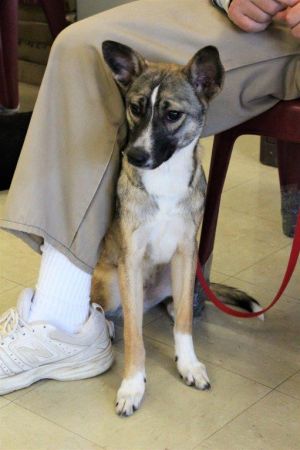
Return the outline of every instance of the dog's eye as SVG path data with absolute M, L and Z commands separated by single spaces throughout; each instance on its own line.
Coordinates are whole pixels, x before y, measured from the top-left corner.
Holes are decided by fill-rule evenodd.
M 183 112 L 172 110 L 171 110 L 167 112 L 166 117 L 167 121 L 171 122 L 175 122 L 179 120 L 183 115 Z
M 134 103 L 131 103 L 129 107 L 132 114 L 133 115 L 137 117 L 141 116 L 141 109 L 139 105 Z

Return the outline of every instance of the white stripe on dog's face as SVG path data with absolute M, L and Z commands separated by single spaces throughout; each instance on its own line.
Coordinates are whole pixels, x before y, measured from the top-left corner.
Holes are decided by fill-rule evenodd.
M 151 94 L 150 101 L 151 115 L 147 126 L 139 138 L 135 141 L 134 146 L 137 147 L 142 147 L 144 151 L 150 154 L 151 154 L 152 147 L 153 143 L 152 136 L 153 122 L 153 118 L 155 109 L 155 105 L 159 88 L 158 84 L 153 90 Z

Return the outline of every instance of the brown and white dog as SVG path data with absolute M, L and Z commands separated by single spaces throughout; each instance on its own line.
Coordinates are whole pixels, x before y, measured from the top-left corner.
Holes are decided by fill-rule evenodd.
M 203 180 L 200 151 L 198 143 L 202 130 L 209 101 L 220 91 L 224 72 L 217 49 L 211 46 L 199 50 L 185 66 L 149 62 L 129 47 L 112 41 L 104 41 L 103 46 L 103 56 L 124 96 L 128 126 L 128 141 L 123 155 L 122 166 L 117 188 L 117 200 L 114 220 L 105 238 L 99 262 L 95 268 L 92 286 L 92 301 L 100 303 L 106 311 L 117 310 L 122 303 L 124 318 L 125 363 L 124 377 L 117 394 L 116 412 L 121 415 L 130 415 L 139 407 L 145 391 L 145 353 L 142 334 L 143 311 L 172 295 L 174 305 L 174 330 L 176 363 L 179 373 L 187 384 L 203 390 L 209 389 L 210 385 L 205 367 L 198 359 L 194 351 L 192 335 L 192 309 L 197 249 L 196 237 L 201 221 L 204 201 Z

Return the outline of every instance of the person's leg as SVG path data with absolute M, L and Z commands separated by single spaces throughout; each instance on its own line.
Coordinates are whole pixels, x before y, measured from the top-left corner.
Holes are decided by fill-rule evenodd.
M 153 0 L 145 1 L 141 0 L 90 18 L 66 29 L 55 41 L 24 146 L 8 198 L 7 209 L 0 226 L 22 237 L 38 251 L 43 240 L 65 255 L 69 261 L 85 272 L 91 273 L 98 258 L 99 246 L 110 221 L 113 209 L 113 194 L 119 166 L 119 150 L 125 136 L 122 98 L 103 61 L 101 53 L 101 42 L 107 39 L 117 40 L 133 47 L 150 59 L 186 63 L 195 52 L 204 45 L 215 45 L 219 48 L 226 72 L 226 80 L 222 94 L 212 103 L 204 134 L 213 134 L 236 124 L 269 108 L 282 98 L 290 98 L 299 96 L 299 83 L 289 84 L 296 75 L 299 49 L 297 43 L 290 39 L 284 30 L 272 29 L 259 35 L 247 35 L 230 24 L 225 16 L 206 2 L 195 0 Z
M 273 105 L 280 98 L 290 98 L 297 95 L 297 83 L 291 83 L 291 92 L 284 92 L 295 72 L 298 58 L 293 56 L 298 51 L 298 46 L 279 29 L 257 35 L 248 35 L 236 29 L 221 12 L 215 9 L 208 3 L 178 0 L 158 5 L 157 1 L 140 1 L 107 12 L 78 23 L 64 31 L 55 42 L 32 121 L 9 196 L 7 212 L 2 225 L 27 240 L 38 249 L 44 238 L 80 268 L 90 273 L 98 257 L 98 245 L 106 230 L 111 217 L 113 192 L 118 169 L 119 145 L 124 135 L 122 102 L 118 90 L 105 68 L 101 54 L 101 42 L 107 38 L 119 40 L 133 46 L 150 59 L 168 60 L 185 63 L 198 48 L 207 44 L 218 45 L 226 71 L 226 79 L 223 92 L 212 104 L 209 111 L 205 134 L 211 134 L 220 131 L 259 113 Z
M 226 74 L 223 92 L 212 102 L 208 115 L 205 134 L 213 134 L 236 124 L 269 108 L 281 98 L 297 97 L 299 91 L 298 82 L 290 83 L 297 71 L 299 46 L 284 30 L 274 28 L 259 34 L 247 34 L 234 27 L 222 13 L 208 3 L 195 0 L 167 0 L 162 3 L 157 0 L 145 1 L 141 0 L 108 11 L 77 23 L 63 31 L 54 43 L 31 123 L 15 175 L 8 197 L 7 208 L 1 225 L 29 241 L 37 250 L 44 239 L 63 253 L 73 262 L 85 271 L 91 272 L 97 260 L 99 245 L 110 221 L 113 205 L 113 193 L 119 165 L 119 148 L 124 136 L 124 123 L 122 99 L 103 61 L 101 53 L 101 43 L 106 39 L 118 40 L 137 49 L 149 59 L 170 61 L 185 63 L 202 46 L 212 44 L 219 47 Z

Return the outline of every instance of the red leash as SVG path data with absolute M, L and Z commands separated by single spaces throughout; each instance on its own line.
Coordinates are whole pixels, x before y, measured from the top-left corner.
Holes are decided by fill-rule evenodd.
M 260 311 L 256 312 L 245 312 L 236 310 L 229 307 L 220 301 L 211 290 L 206 282 L 201 269 L 199 260 L 197 264 L 196 274 L 199 281 L 203 288 L 203 289 L 210 301 L 214 303 L 217 308 L 228 314 L 236 317 L 249 318 L 256 317 L 263 314 L 271 308 L 279 299 L 285 290 L 288 284 L 296 266 L 300 251 L 300 211 L 298 215 L 296 228 L 289 259 L 288 264 L 283 280 L 279 289 L 276 295 L 270 305 Z

